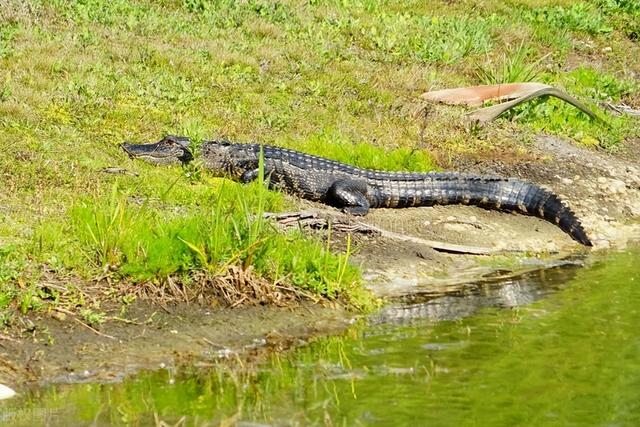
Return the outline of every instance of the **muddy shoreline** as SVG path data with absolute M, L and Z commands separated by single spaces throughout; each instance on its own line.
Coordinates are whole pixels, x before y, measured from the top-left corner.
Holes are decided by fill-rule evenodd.
M 103 307 L 117 318 L 93 329 L 64 319 L 52 312 L 21 317 L 18 335 L 0 335 L 0 383 L 18 388 L 22 385 L 47 382 L 116 381 L 137 370 L 229 360 L 235 363 L 301 344 L 315 336 L 342 332 L 360 315 L 346 310 L 338 304 L 298 302 L 288 307 L 257 306 L 231 309 L 193 304 L 176 303 L 163 308 L 140 299 L 119 316 L 120 306 Z M 563 263 L 590 251 L 572 240 L 557 227 L 540 219 L 461 206 L 395 210 L 377 209 L 365 218 L 366 223 L 397 233 L 444 242 L 504 249 L 506 255 L 484 256 L 444 253 L 424 245 L 375 236 L 355 236 L 352 261 L 363 266 L 367 285 L 377 296 L 390 297 L 443 294 L 458 289 L 466 283 L 513 275 Z M 523 178 L 550 188 L 564 199 L 578 215 L 594 242 L 594 250 L 622 248 L 640 237 L 640 141 L 632 141 L 615 154 L 579 148 L 557 138 L 539 136 L 530 150 L 536 160 L 508 164 L 496 159 L 457 161 L 456 170 Z M 301 202 L 301 209 L 328 209 L 322 206 Z
M 37 327 L 30 336 L 24 335 L 18 339 L 6 337 L 0 341 L 0 383 L 27 386 L 34 383 L 101 382 L 119 381 L 127 375 L 143 369 L 174 368 L 185 365 L 205 365 L 217 362 L 242 363 L 252 358 L 260 358 L 266 353 L 296 346 L 315 336 L 336 333 L 345 329 L 355 317 L 338 305 L 316 304 L 309 302 L 298 302 L 289 307 L 260 306 L 236 308 L 207 308 L 196 304 L 176 303 L 165 307 L 166 311 L 153 304 L 143 301 L 132 306 L 126 315 L 127 321 L 110 321 L 93 330 L 74 322 L 58 319 L 46 313 L 30 319 Z

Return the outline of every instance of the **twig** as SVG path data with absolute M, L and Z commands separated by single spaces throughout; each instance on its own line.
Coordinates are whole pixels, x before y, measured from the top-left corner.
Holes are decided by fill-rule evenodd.
M 381 236 L 396 240 L 411 242 L 427 246 L 439 251 L 451 253 L 463 254 L 484 255 L 508 252 L 521 252 L 517 250 L 510 250 L 463 245 L 449 243 L 425 239 L 414 236 L 406 235 L 393 232 L 386 230 L 368 224 L 358 223 L 380 234 Z
M 135 172 L 122 168 L 118 167 L 107 167 L 102 169 L 103 174 L 104 173 L 113 174 L 119 174 L 133 176 L 137 177 L 139 174 Z
M 74 315 L 76 314 L 71 311 L 61 307 L 54 307 L 54 310 L 71 316 L 76 316 Z
M 619 114 L 626 114 L 631 116 L 640 117 L 640 110 L 631 108 L 631 107 L 625 104 L 614 105 L 610 102 L 605 102 L 607 103 L 600 104 L 609 109 Z
M 317 212 L 305 211 L 299 212 L 288 212 L 280 214 L 276 213 L 264 213 L 265 218 L 271 218 L 277 221 L 282 227 L 290 227 L 295 224 L 306 227 L 318 229 L 328 229 L 329 219 L 333 230 L 348 232 L 355 232 L 377 234 L 390 239 L 415 243 L 429 247 L 435 250 L 444 252 L 462 254 L 484 255 L 509 252 L 522 252 L 514 249 L 503 249 L 482 247 L 454 244 L 438 241 L 424 239 L 419 237 L 396 233 L 368 224 L 361 222 L 357 222 L 345 221 L 339 218 L 333 218 L 321 217 Z
M 83 322 L 79 319 L 75 317 L 73 319 L 81 325 L 87 328 L 98 335 L 107 338 L 114 340 L 118 339 L 114 337 L 113 336 L 102 333 L 97 330 L 89 325 Z
M 19 341 L 13 338 L 3 334 L 0 334 L 0 340 L 4 340 L 12 342 L 19 342 Z
M 143 324 L 135 320 L 132 320 L 115 316 L 110 316 L 105 319 L 111 321 L 116 321 L 128 324 L 140 325 Z
M 215 343 L 205 337 L 202 337 L 202 340 L 206 343 L 214 347 L 216 347 L 222 349 L 226 349 L 227 347 L 223 345 Z

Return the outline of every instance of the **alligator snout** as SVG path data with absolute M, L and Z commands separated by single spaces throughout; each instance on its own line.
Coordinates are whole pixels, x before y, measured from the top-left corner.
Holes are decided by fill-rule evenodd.
M 136 144 L 125 142 L 120 145 L 123 150 L 132 158 L 136 159 L 140 159 L 151 163 L 158 164 L 187 163 L 193 160 L 193 156 L 188 147 L 189 143 L 189 138 L 168 136 L 156 143 L 146 144 Z

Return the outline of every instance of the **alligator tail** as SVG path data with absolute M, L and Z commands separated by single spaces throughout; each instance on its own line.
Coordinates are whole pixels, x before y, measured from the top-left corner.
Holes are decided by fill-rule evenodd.
M 563 204 L 562 200 L 555 194 L 543 188 L 533 184 L 525 183 L 530 187 L 533 195 L 527 204 L 521 197 L 517 206 L 519 212 L 539 217 L 557 225 L 561 229 L 571 236 L 575 240 L 580 243 L 587 246 L 592 246 L 592 242 L 587 235 L 580 221 L 572 210 Z
M 497 184 L 493 193 L 495 197 L 481 197 L 480 202 L 487 201 L 492 208 L 510 211 L 515 211 L 541 218 L 555 224 L 581 244 L 588 246 L 593 246 L 578 218 L 570 208 L 564 205 L 559 197 L 550 191 L 532 183 L 514 179 L 493 181 Z
M 436 179 L 427 184 L 428 190 L 417 204 L 421 205 L 444 204 L 462 204 L 473 205 L 489 209 L 516 212 L 541 218 L 555 224 L 578 242 L 587 246 L 593 245 L 576 215 L 569 207 L 565 206 L 559 197 L 550 191 L 530 182 L 514 179 L 494 178 L 475 176 L 453 176 L 449 174 L 437 174 Z

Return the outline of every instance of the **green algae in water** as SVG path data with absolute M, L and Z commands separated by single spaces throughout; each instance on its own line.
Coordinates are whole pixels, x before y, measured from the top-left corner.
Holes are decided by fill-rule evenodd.
M 454 425 L 458 426 L 601 425 L 640 425 L 640 274 L 639 251 L 609 255 L 588 268 L 558 270 L 541 274 L 520 293 L 544 298 L 522 307 L 508 295 L 512 282 L 497 288 L 492 302 L 473 296 L 447 297 L 427 303 L 413 316 L 358 325 L 341 337 L 325 338 L 285 355 L 275 355 L 257 370 L 223 369 L 172 374 L 166 371 L 141 374 L 122 383 L 61 385 L 38 390 L 18 400 L 0 402 L 0 425 L 153 425 L 160 420 L 173 424 L 183 419 L 184 425 L 226 425 L 260 423 L 272 425 Z M 464 310 L 452 309 L 457 301 Z

